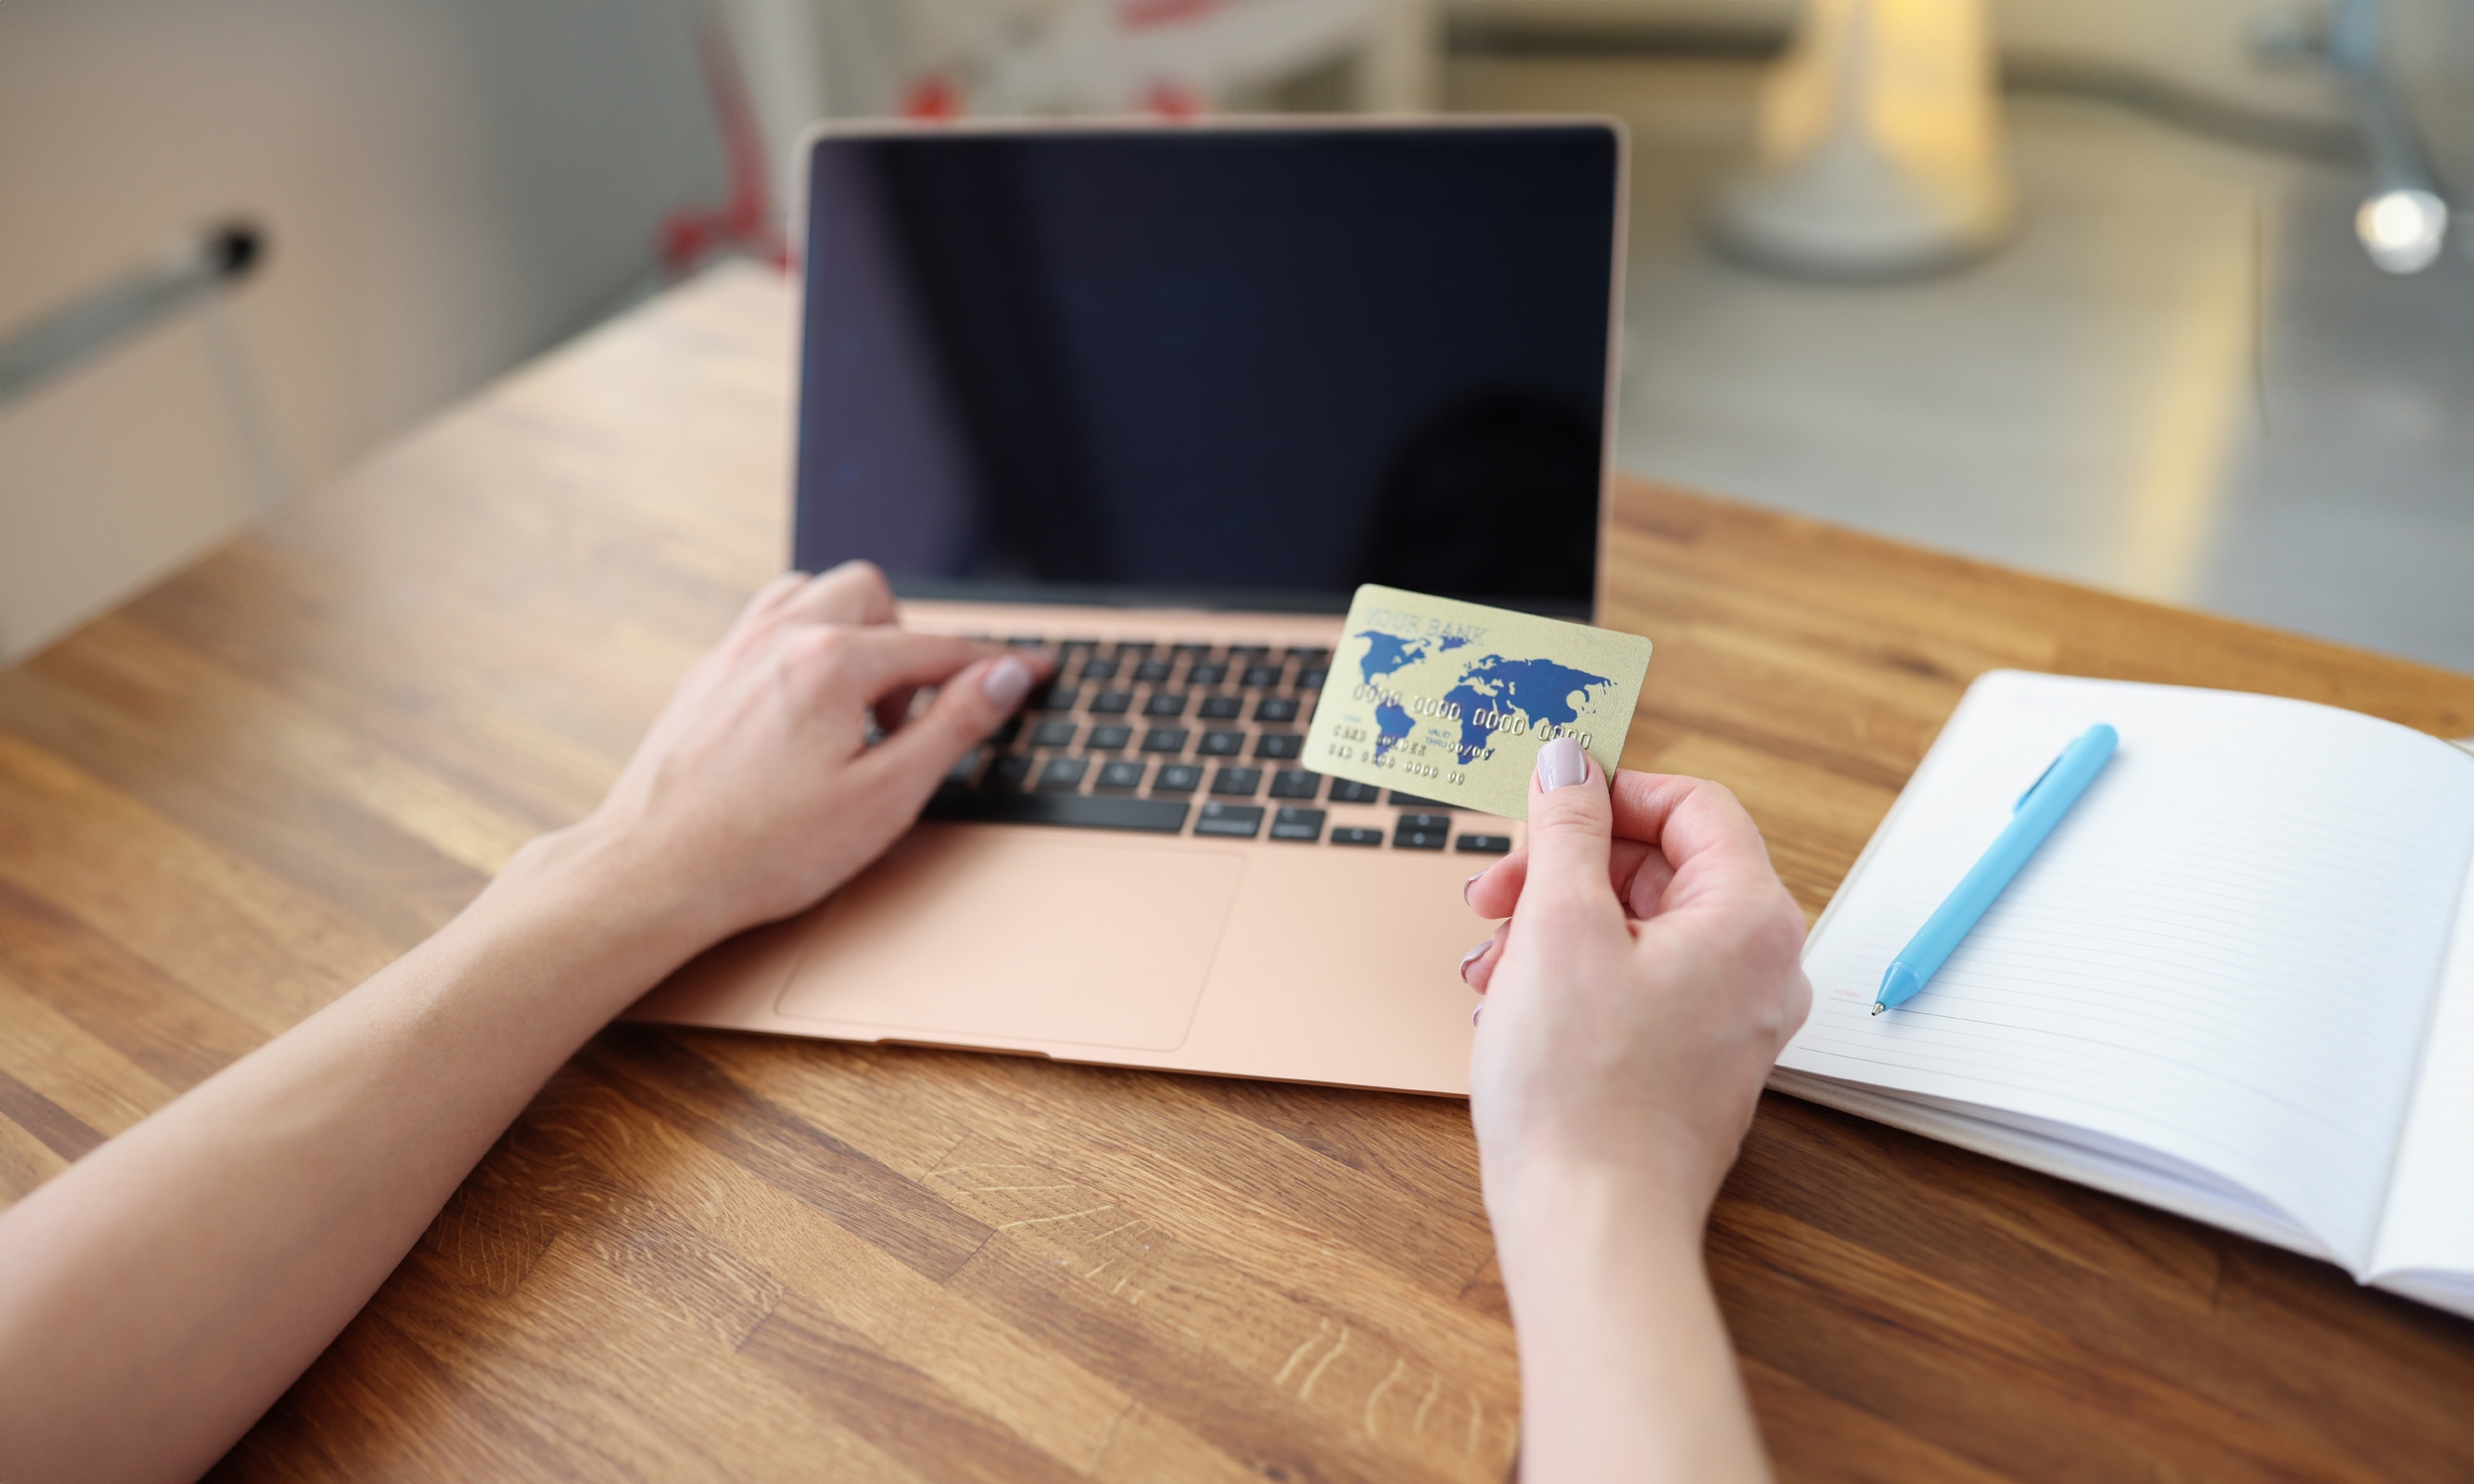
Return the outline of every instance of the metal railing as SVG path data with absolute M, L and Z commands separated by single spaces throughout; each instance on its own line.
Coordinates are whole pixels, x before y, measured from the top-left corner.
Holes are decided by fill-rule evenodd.
M 145 265 L 132 271 L 79 300 L 43 315 L 0 335 L 0 407 L 29 394 L 249 275 L 264 257 L 264 236 L 254 225 L 235 221 L 182 236 Z

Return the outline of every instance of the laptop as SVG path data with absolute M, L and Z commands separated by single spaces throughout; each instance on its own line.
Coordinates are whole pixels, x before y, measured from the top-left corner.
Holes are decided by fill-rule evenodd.
M 1056 680 L 951 773 L 916 826 L 878 863 L 811 911 L 722 944 L 634 1007 L 638 1019 L 849 1040 L 981 1049 L 1090 1063 L 1464 1095 L 1475 998 L 1456 967 L 1488 928 L 1463 905 L 1463 881 L 1522 839 L 1520 824 L 1303 771 L 1295 763 L 1355 587 L 1367 581 L 1582 619 L 1597 610 L 1620 262 L 1625 141 L 1611 122 L 1457 122 L 1143 127 L 827 127 L 806 144 L 795 551 L 801 570 L 864 556 L 888 571 L 908 626 L 1045 648 L 1060 660 Z

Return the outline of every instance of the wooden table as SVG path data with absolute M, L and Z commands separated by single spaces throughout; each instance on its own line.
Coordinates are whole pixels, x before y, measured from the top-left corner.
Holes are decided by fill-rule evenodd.
M 1460 1103 L 726 1034 L 617 1028 L 594 1041 L 493 1152 L 364 1314 L 221 1467 L 224 1478 L 1501 1479 L 1516 1455 L 1517 1370 Z M 591 806 L 672 682 L 786 551 L 789 300 L 777 280 L 722 271 L 519 373 L 333 488 L 0 679 L 0 1198 L 10 1199 L 404 951 L 454 913 L 523 840 Z M 1708 1252 L 1771 1448 L 1788 1479 L 2035 1480 L 2464 1479 L 2474 1470 L 2474 1327 L 2354 1285 L 2335 1269 L 1816 1107 L 1768 1097 L 1715 1217 Z M 1752 806 L 1800 901 L 1818 911 L 1972 675 L 1995 665 L 2251 689 L 2336 702 L 2450 736 L 2474 732 L 2474 679 L 2043 581 L 1637 482 L 1619 487 L 1610 619 L 1659 645 L 1627 762 L 1723 779 Z

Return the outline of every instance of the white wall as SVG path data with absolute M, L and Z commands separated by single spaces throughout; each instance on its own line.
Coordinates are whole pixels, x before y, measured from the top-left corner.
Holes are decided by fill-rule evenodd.
M 690 0 L 12 0 L 0 5 L 0 332 L 140 261 L 168 232 L 238 212 L 267 228 L 272 252 L 221 318 L 193 313 L 0 413 L 0 661 L 13 660 L 229 535 L 262 503 L 314 486 L 433 411 L 591 322 L 651 278 L 653 230 L 666 209 L 719 200 L 723 172 L 696 56 Z

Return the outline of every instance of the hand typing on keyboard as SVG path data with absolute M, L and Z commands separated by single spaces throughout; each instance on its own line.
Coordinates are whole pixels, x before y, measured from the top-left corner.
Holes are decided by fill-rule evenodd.
M 1407 812 L 1368 819 L 1319 805 L 1382 805 L 1387 790 L 1295 767 L 1332 653 L 1324 646 L 1016 635 L 1006 641 L 1018 653 L 1056 655 L 1055 679 L 1030 695 L 1022 715 L 1008 719 L 955 765 L 924 811 L 931 820 L 1037 824 L 1342 847 L 1501 855 L 1512 839 L 1434 800 L 1389 790 L 1388 803 Z
M 692 666 L 596 816 L 624 826 L 607 831 L 667 862 L 659 873 L 696 917 L 695 935 L 707 941 L 798 911 L 857 873 L 905 830 L 954 763 L 999 727 L 1055 668 L 1047 652 L 902 631 L 886 579 L 868 563 L 849 563 L 814 578 L 787 573 L 758 593 L 721 643 Z M 932 698 L 914 704 L 914 692 L 938 687 Z
M 201 1476 L 303 1370 L 403 1258 L 449 1195 L 538 1088 L 593 1032 L 689 957 L 740 928 L 797 911 L 855 874 L 903 833 L 955 760 L 986 738 L 1054 668 L 1049 656 L 896 629 L 892 593 L 875 569 L 854 563 L 812 579 L 789 574 L 760 591 L 716 648 L 693 665 L 605 801 L 582 822 L 527 843 L 464 912 L 412 953 L 98 1149 L 0 1215 L 0 1472 L 11 1479 L 169 1479 Z

